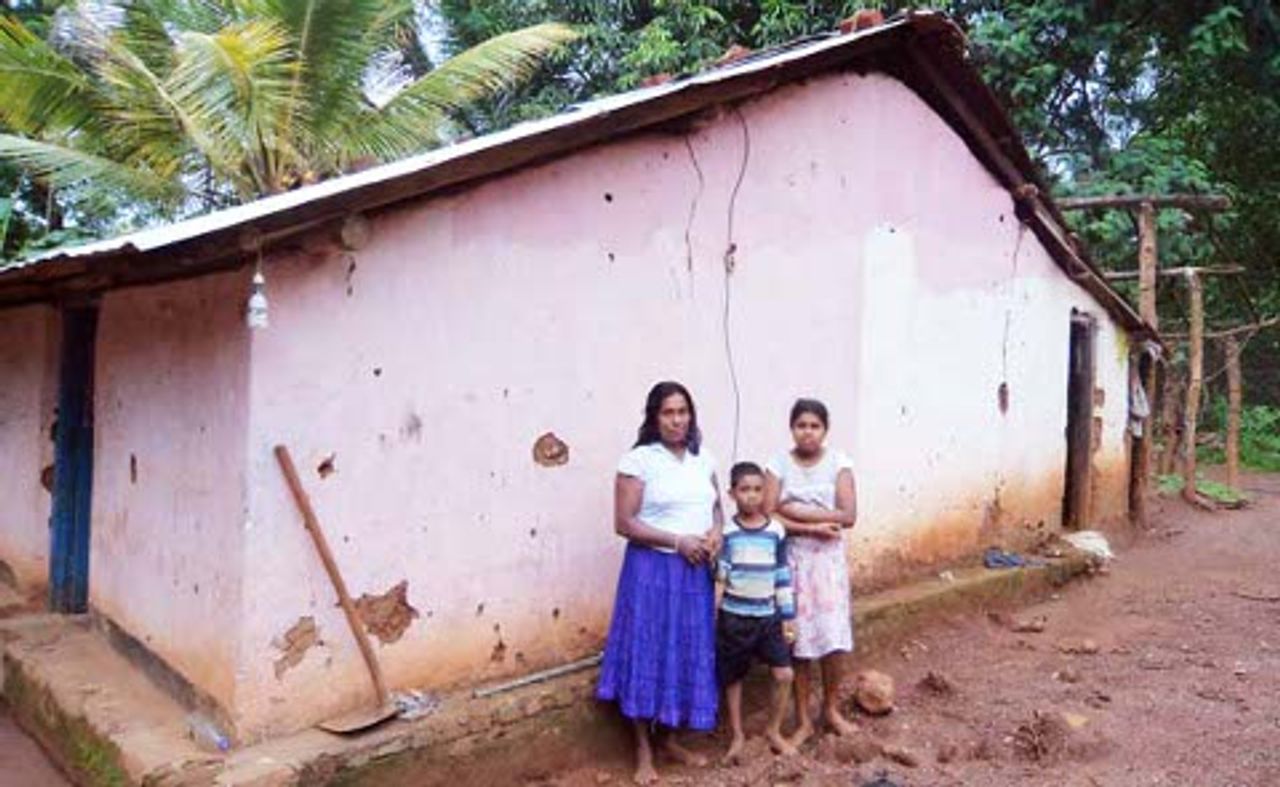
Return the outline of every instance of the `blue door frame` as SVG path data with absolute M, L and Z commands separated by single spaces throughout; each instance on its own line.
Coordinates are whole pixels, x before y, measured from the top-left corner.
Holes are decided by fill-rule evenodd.
M 93 456 L 94 355 L 98 311 L 96 306 L 77 306 L 63 309 L 55 448 L 54 481 L 51 520 L 50 581 L 49 609 L 63 613 L 79 613 L 87 610 Z

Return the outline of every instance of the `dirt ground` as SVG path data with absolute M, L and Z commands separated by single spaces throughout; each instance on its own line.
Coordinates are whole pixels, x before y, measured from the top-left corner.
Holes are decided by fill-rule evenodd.
M 880 654 L 859 659 L 855 667 L 882 670 L 897 681 L 897 708 L 887 717 L 854 716 L 864 731 L 850 741 L 826 736 L 806 744 L 799 757 L 781 759 L 769 754 L 759 736 L 765 720 L 758 708 L 748 716 L 748 761 L 740 766 L 696 769 L 660 763 L 665 785 L 862 785 L 884 778 L 876 787 L 953 785 L 1280 785 L 1280 571 L 1280 475 L 1248 477 L 1253 506 L 1242 511 L 1209 513 L 1189 508 L 1177 500 L 1161 500 L 1153 506 L 1153 530 L 1124 547 L 1107 574 L 1072 584 L 1055 599 L 1024 609 L 980 611 L 940 622 Z M 67 784 L 4 714 L 0 705 L 0 786 L 57 787 Z M 621 754 L 611 761 L 548 776 L 538 783 L 565 787 L 629 784 L 628 766 Z M 722 751 L 727 741 L 721 733 L 690 742 L 710 756 Z M 396 786 L 416 783 L 412 770 L 389 775 Z M 1043 632 L 1017 632 L 1014 624 L 1043 620 Z
M 897 708 L 886 717 L 856 716 L 864 732 L 850 743 L 827 736 L 804 747 L 799 758 L 776 759 L 755 736 L 749 763 L 735 767 L 663 767 L 664 784 L 733 785 L 862 785 L 881 777 L 899 785 L 1280 785 L 1280 545 L 1280 476 L 1250 476 L 1247 485 L 1255 504 L 1243 511 L 1213 513 L 1194 510 L 1175 500 L 1162 500 L 1153 507 L 1153 530 L 1124 549 L 1107 574 L 1077 583 L 1047 602 L 1012 612 L 973 615 L 940 623 L 884 655 L 861 659 L 856 666 L 890 673 L 897 685 Z M 630 773 L 621 761 L 555 775 L 548 783 L 565 787 L 628 783 Z M 724 749 L 722 734 L 693 743 L 708 755 Z M 1018 633 L 1013 626 L 1043 618 L 1044 631 Z M 747 723 L 748 734 L 762 730 L 764 717 L 757 711 Z M 904 763 L 876 750 L 894 751 Z
M 0 787 L 69 787 L 70 783 L 51 765 L 40 748 L 17 727 L 4 708 L 0 704 Z

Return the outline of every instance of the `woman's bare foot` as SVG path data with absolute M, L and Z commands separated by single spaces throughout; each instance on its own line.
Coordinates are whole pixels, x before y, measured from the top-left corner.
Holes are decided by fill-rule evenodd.
M 659 777 L 655 769 L 651 760 L 639 762 L 634 775 L 634 783 L 638 785 L 651 785 L 657 783 Z
M 672 735 L 668 735 L 663 739 L 662 750 L 666 755 L 680 764 L 693 767 L 706 767 L 709 763 L 707 758 L 684 747 Z
M 854 723 L 845 718 L 839 711 L 833 708 L 829 708 L 823 712 L 823 720 L 830 728 L 832 733 L 839 736 L 848 736 L 857 733 L 860 728 Z
M 726 765 L 735 766 L 741 764 L 742 760 L 742 752 L 745 742 L 744 736 L 740 735 L 735 735 L 728 750 L 722 758 L 722 763 Z
M 772 750 L 779 756 L 787 757 L 799 754 L 796 746 L 782 736 L 779 731 L 774 730 L 766 731 L 766 737 Z
M 788 740 L 793 749 L 799 749 L 815 732 L 813 725 L 808 719 L 804 719 L 792 734 Z

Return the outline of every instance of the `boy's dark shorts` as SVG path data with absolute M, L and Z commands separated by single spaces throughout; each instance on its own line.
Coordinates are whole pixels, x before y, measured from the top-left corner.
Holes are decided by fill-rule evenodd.
M 754 660 L 759 660 L 772 667 L 791 667 L 790 647 L 784 637 L 782 622 L 777 616 L 763 617 L 744 616 L 721 610 L 718 617 L 716 634 L 717 674 L 719 684 L 723 687 L 739 682 L 744 679 Z

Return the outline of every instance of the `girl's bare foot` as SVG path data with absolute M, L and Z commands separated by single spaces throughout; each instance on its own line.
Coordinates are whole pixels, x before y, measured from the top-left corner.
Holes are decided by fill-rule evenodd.
M 838 710 L 831 708 L 825 711 L 823 715 L 823 720 L 830 728 L 835 735 L 842 736 L 848 736 L 858 732 L 859 728 L 856 724 L 850 721 L 840 714 Z
M 663 752 L 672 759 L 681 764 L 694 767 L 706 767 L 709 763 L 706 757 L 690 750 L 681 745 L 672 735 L 667 735 L 663 742 Z
M 797 747 L 783 737 L 779 731 L 773 730 L 766 731 L 766 737 L 774 753 L 780 756 L 787 757 L 798 754 Z
M 652 761 L 647 760 L 639 763 L 634 775 L 634 783 L 638 785 L 651 785 L 657 783 L 659 777 L 653 765 Z
M 789 742 L 793 749 L 799 749 L 814 733 L 814 728 L 812 724 L 809 720 L 805 719 L 796 729 L 789 738 Z
M 741 764 L 742 749 L 745 743 L 745 738 L 741 735 L 734 735 L 730 747 L 722 759 L 722 764 L 734 766 Z

